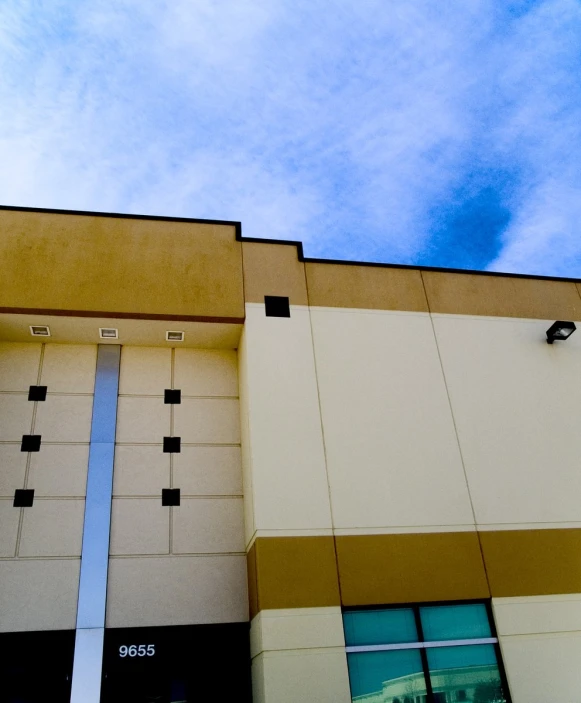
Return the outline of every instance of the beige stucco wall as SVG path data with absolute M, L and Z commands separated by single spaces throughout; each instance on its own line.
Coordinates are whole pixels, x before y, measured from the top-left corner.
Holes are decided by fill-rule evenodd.
M 240 359 L 244 381 L 242 417 L 246 417 L 245 480 L 252 492 L 247 513 L 252 611 L 258 614 L 252 628 L 261 627 L 280 607 L 320 607 L 332 603 L 350 605 L 493 597 L 504 658 L 514 702 L 547 699 L 551 690 L 559 690 L 561 700 L 571 700 L 579 682 L 571 664 L 578 655 L 577 596 L 562 595 L 581 591 L 579 482 L 579 391 L 574 382 L 581 370 L 581 337 L 574 336 L 565 343 L 546 345 L 545 331 L 554 320 L 372 309 L 291 306 L 291 318 L 266 318 L 262 305 L 249 303 Z M 275 648 L 254 655 L 253 672 L 258 700 L 274 700 L 289 688 L 287 661 Z M 330 520 L 331 528 L 317 531 L 299 496 Z M 556 288 L 560 294 L 571 290 L 570 284 Z M 320 424 L 322 436 L 313 443 Z
M 382 311 L 347 310 L 342 308 L 316 308 L 311 311 L 314 346 L 334 527 L 338 534 L 368 533 L 379 529 L 473 529 L 473 514 L 431 320 L 429 314 Z
M 579 429 L 581 390 L 575 380 L 581 373 L 581 335 L 575 334 L 565 343 L 545 344 L 545 331 L 554 320 L 539 320 L 435 315 L 434 326 L 451 401 L 477 522 L 483 528 L 510 526 L 560 527 L 581 525 L 581 506 L 576 499 L 581 483 L 578 466 L 581 443 Z
M 245 430 L 247 441 L 245 460 L 246 484 L 252 492 L 253 516 L 247 518 L 247 524 L 253 524 L 253 534 L 247 526 L 247 541 L 260 534 L 329 534 L 332 526 L 326 473 L 325 456 L 319 406 L 309 310 L 305 307 L 293 306 L 290 318 L 265 317 L 264 304 L 247 304 L 245 329 L 241 343 L 241 379 L 243 383 Z
M 578 663 L 581 652 L 581 594 L 493 599 L 493 608 L 513 703 L 543 703 L 548 700 L 571 701 L 576 700 L 581 682 L 581 672 Z
M 107 627 L 125 627 L 245 621 L 248 617 L 243 519 L 237 365 L 237 353 L 232 350 L 170 349 L 123 346 L 121 356 L 117 434 L 114 477 L 107 612 Z M 172 487 L 181 490 L 181 505 L 174 507 L 162 506 L 162 489 Z M 163 453 L 164 436 L 180 436 L 181 453 Z M 181 389 L 181 404 L 164 404 L 164 389 Z
M 265 610 L 255 617 L 251 624 L 251 643 L 253 699 L 256 703 L 269 703 L 273 701 L 285 703 L 302 703 L 306 701 L 316 701 L 322 703 L 346 703 L 350 701 L 348 674 L 341 611 L 338 607 L 323 608 L 304 608 Z
M 63 629 L 73 628 L 75 624 L 88 457 L 88 452 L 97 349 L 95 345 L 20 344 L 0 343 L 0 631 Z M 20 488 L 34 489 L 34 504 L 28 508 L 13 508 L 14 491 Z M 28 453 L 19 450 L 23 434 L 41 434 L 40 452 Z M 47 399 L 42 402 L 27 401 L 30 385 L 47 385 Z

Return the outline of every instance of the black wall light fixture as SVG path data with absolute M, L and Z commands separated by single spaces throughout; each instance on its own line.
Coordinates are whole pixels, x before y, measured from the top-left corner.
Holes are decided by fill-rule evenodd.
M 565 340 L 576 330 L 575 324 L 571 321 L 555 321 L 547 331 L 547 344 L 553 344 L 554 341 Z

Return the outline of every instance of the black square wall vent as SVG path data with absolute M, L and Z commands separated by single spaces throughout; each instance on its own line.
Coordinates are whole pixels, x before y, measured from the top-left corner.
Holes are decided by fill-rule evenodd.
M 41 435 L 23 435 L 22 439 L 21 448 L 21 452 L 37 452 L 40 450 L 41 442 Z
M 177 389 L 165 389 L 164 394 L 164 404 L 181 404 L 181 390 Z
M 275 317 L 290 317 L 290 310 L 289 297 L 277 296 L 265 296 L 265 312 L 266 316 Z
M 181 453 L 181 437 L 163 437 L 163 453 Z
M 13 505 L 15 507 L 32 507 L 34 498 L 34 489 L 16 489 L 15 491 Z
M 162 489 L 162 506 L 180 506 L 180 488 L 168 489 Z
M 29 390 L 28 401 L 45 401 L 47 394 L 47 386 L 30 386 Z

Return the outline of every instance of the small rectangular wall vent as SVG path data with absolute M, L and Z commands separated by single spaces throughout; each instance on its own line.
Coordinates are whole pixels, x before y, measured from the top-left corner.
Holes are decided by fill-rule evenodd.
M 118 329 L 114 328 L 99 328 L 99 335 L 101 339 L 118 339 Z
M 290 304 L 289 297 L 283 296 L 274 296 L 264 295 L 265 307 L 265 315 L 271 317 L 279 317 L 290 318 Z
M 185 335 L 183 331 L 166 331 L 166 341 L 180 342 L 184 342 Z
M 51 335 L 49 326 L 34 325 L 30 326 L 31 336 L 37 336 L 50 337 Z

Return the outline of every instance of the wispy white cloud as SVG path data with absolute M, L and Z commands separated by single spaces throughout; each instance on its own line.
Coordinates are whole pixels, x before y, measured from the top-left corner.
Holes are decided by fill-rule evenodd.
M 581 246 L 575 242 L 581 174 L 575 154 L 581 143 L 581 102 L 578 39 L 581 34 L 581 8 L 575 0 L 474 0 L 469 3 L 404 2 L 298 0 L 293 4 L 277 0 L 198 0 L 56 0 L 42 5 L 31 0 L 4 0 L 0 14 L 0 199 L 7 204 L 242 220 L 245 235 L 303 239 L 308 254 L 330 257 L 491 268 L 573 275 L 581 273 Z

